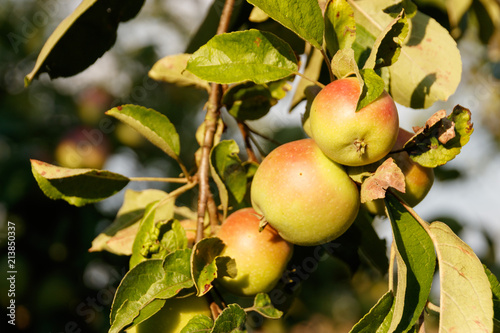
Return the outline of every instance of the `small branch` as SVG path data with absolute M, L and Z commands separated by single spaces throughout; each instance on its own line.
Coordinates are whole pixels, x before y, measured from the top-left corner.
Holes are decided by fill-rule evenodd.
M 197 212 L 197 223 L 196 242 L 200 241 L 203 237 L 203 231 L 205 215 L 207 208 L 207 203 L 210 196 L 209 179 L 209 155 L 214 142 L 214 137 L 216 130 L 218 120 L 220 116 L 221 85 L 212 82 L 205 120 L 205 132 L 202 147 L 202 151 L 200 164 L 198 172 L 199 182 L 199 192 Z M 224 6 L 217 31 L 217 35 L 224 33 L 228 30 L 235 0 L 226 0 Z
M 219 225 L 219 216 L 217 210 L 217 206 L 214 199 L 212 194 L 210 192 L 209 195 L 207 203 L 208 213 L 209 213 L 210 225 L 211 228 L 210 231 L 212 235 L 216 235 L 215 234 Z
M 316 80 L 314 80 L 310 78 L 299 72 L 297 72 L 293 73 L 313 83 L 321 88 L 324 88 L 325 86 L 325 85 Z
M 335 79 L 331 65 L 331 62 L 329 58 L 324 49 L 322 49 L 320 50 L 327 65 L 327 66 L 329 73 L 331 82 L 332 81 L 336 80 Z
M 195 187 L 198 183 L 198 179 L 195 177 L 193 177 L 192 181 L 182 186 L 171 192 L 163 199 L 158 203 L 159 207 L 161 205 L 172 198 L 177 197 Z
M 189 179 L 191 177 L 189 172 L 185 166 L 178 157 L 176 160 L 181 169 L 182 172 L 187 179 Z
M 259 162 L 252 148 L 251 143 L 251 139 L 249 135 L 249 130 L 247 126 L 242 122 L 238 121 L 238 126 L 242 135 L 245 145 L 246 151 L 248 156 L 248 160 L 252 162 Z
M 160 182 L 179 183 L 188 183 L 188 179 L 184 178 L 171 178 L 153 177 L 130 177 L 128 178 L 132 181 L 153 181 Z

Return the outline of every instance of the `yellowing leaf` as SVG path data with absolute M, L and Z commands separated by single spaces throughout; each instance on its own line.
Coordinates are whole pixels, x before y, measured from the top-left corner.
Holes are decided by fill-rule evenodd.
M 447 225 L 441 222 L 434 222 L 429 226 L 430 234 L 435 246 L 439 263 L 440 285 L 440 332 L 493 332 L 493 309 L 492 294 L 488 278 L 480 261 L 470 247 L 457 236 L 453 232 Z
M 210 91 L 210 84 L 206 81 L 201 79 L 189 72 L 185 70 L 188 61 L 192 54 L 178 54 L 176 55 L 166 56 L 155 63 L 148 74 L 151 78 L 157 81 L 161 81 L 175 84 L 179 86 L 192 86 L 209 91 Z
M 393 158 L 388 158 L 379 166 L 373 175 L 364 180 L 361 186 L 360 197 L 362 203 L 378 199 L 384 198 L 387 189 L 391 187 L 403 193 L 405 192 L 405 178 L 400 168 L 395 163 Z

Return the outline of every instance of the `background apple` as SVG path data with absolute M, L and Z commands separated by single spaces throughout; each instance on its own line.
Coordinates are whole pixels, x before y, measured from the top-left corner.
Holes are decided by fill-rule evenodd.
M 293 245 L 282 239 L 276 231 L 269 224 L 259 233 L 260 218 L 253 208 L 245 208 L 232 213 L 221 226 L 217 235 L 226 245 L 222 255 L 234 258 L 236 262 L 237 274 L 235 278 L 224 277 L 219 280 L 221 285 L 229 291 L 237 295 L 246 296 L 254 295 L 261 292 L 269 292 L 276 284 L 281 277 L 293 252 Z
M 338 163 L 350 166 L 357 166 L 369 164 L 381 159 L 392 149 L 397 137 L 399 126 L 399 120 L 396 105 L 388 93 L 384 91 L 378 99 L 356 112 L 357 103 L 361 92 L 358 80 L 354 78 L 346 78 L 333 81 L 318 93 L 311 106 L 310 115 L 310 130 L 312 137 L 327 156 Z
M 208 304 L 205 298 L 201 297 L 192 296 L 185 298 L 173 298 L 167 300 L 163 308 L 151 317 L 130 330 L 127 330 L 127 333 L 177 333 L 181 331 L 184 326 L 188 323 L 190 319 L 199 314 L 205 315 L 211 317 L 211 312 Z
M 251 193 L 252 205 L 257 212 L 263 215 L 266 221 L 277 230 L 284 239 L 294 244 L 310 246 L 324 243 L 336 238 L 346 231 L 352 223 L 357 215 L 359 206 L 359 192 L 356 185 L 349 177 L 342 166 L 325 156 L 312 139 L 304 139 L 283 144 L 271 152 L 263 161 L 257 170 L 252 182 Z
M 434 169 L 424 167 L 412 160 L 406 151 L 387 155 L 393 158 L 405 176 L 405 193 L 398 192 L 399 196 L 411 207 L 415 206 L 423 200 L 430 190 L 434 181 Z M 364 203 L 364 205 L 370 213 L 377 215 L 385 215 L 385 210 L 383 200 L 375 200 Z M 393 151 L 397 151 L 402 149 L 404 145 L 414 134 L 405 130 L 400 128 L 396 143 L 394 146 Z

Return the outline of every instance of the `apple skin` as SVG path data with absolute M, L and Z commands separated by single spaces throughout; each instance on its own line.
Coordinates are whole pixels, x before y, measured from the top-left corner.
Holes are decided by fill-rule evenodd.
M 293 252 L 293 245 L 282 239 L 276 231 L 269 224 L 259 233 L 260 218 L 253 208 L 243 208 L 233 213 L 227 218 L 218 231 L 217 236 L 224 242 L 226 246 L 221 255 L 234 258 L 236 262 L 237 274 L 235 278 L 224 277 L 219 279 L 220 284 L 227 290 L 234 294 L 241 296 L 251 296 L 261 292 L 269 292 L 276 284 L 281 277 Z
M 263 161 L 257 170 L 252 182 L 251 191 L 251 198 L 253 207 L 270 225 L 274 227 L 285 240 L 297 245 L 310 246 L 322 244 L 337 238 L 347 230 L 357 216 L 360 201 L 358 187 L 349 177 L 342 166 L 326 157 L 312 139 L 303 139 L 282 145 L 271 152 Z
M 148 333 L 152 332 L 163 333 L 179 333 L 185 325 L 195 316 L 199 314 L 205 315 L 211 317 L 211 312 L 208 304 L 205 298 L 201 297 L 191 296 L 192 297 L 182 298 L 168 299 L 162 309 L 146 320 L 130 330 L 127 330 L 127 333 Z
M 414 207 L 423 200 L 430 190 L 434 181 L 434 169 L 421 166 L 410 158 L 407 152 L 406 151 L 387 155 L 393 158 L 398 166 L 402 171 L 405 177 L 405 193 L 398 192 L 398 194 L 410 207 Z M 375 215 L 385 215 L 385 210 L 383 200 L 374 200 L 363 204 L 369 212 Z M 414 134 L 405 130 L 400 128 L 397 140 L 392 151 L 397 151 L 402 149 L 404 145 Z
M 396 141 L 399 127 L 398 111 L 394 102 L 385 90 L 380 97 L 357 112 L 356 107 L 361 92 L 358 80 L 354 78 L 346 78 L 333 81 L 318 93 L 311 106 L 310 115 L 310 133 L 322 151 L 330 158 L 338 163 L 349 166 L 357 166 L 366 165 L 378 161 L 390 152 Z

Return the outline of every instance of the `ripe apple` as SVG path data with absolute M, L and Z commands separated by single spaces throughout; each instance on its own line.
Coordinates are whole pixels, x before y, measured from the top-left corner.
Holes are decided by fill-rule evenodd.
M 430 190 L 434 181 L 434 168 L 426 168 L 415 162 L 410 158 L 407 152 L 403 151 L 398 153 L 389 154 L 388 157 L 392 157 L 405 176 L 405 193 L 398 193 L 401 198 L 411 207 L 415 206 L 423 200 Z M 385 215 L 385 212 L 383 200 L 375 200 L 364 203 L 364 205 L 372 214 L 379 215 Z M 400 128 L 397 140 L 394 146 L 393 151 L 401 150 L 406 142 L 413 136 L 413 134 L 401 128 Z
M 152 332 L 163 333 L 175 333 L 180 332 L 185 325 L 195 316 L 199 314 L 205 315 L 211 317 L 211 312 L 207 301 L 202 297 L 191 296 L 186 298 L 176 298 L 168 299 L 162 309 L 146 320 L 130 330 L 127 330 L 127 333 L 148 333 Z
M 269 292 L 276 284 L 281 277 L 293 252 L 293 245 L 282 239 L 276 231 L 269 225 L 259 232 L 260 217 L 253 208 L 244 208 L 233 213 L 227 218 L 218 231 L 217 236 L 227 245 L 221 255 L 234 258 L 236 262 L 237 274 L 235 278 L 224 277 L 219 279 L 220 284 L 229 291 L 235 294 L 243 296 L 250 296 L 262 292 Z
M 333 81 L 318 93 L 311 106 L 310 115 L 310 129 L 312 136 L 322 151 L 330 158 L 336 162 L 344 165 L 353 166 L 366 165 L 378 161 L 390 152 L 396 140 L 399 127 L 398 111 L 394 102 L 388 93 L 384 91 L 381 96 L 371 103 L 356 112 L 357 103 L 361 92 L 358 80 L 354 78 L 346 78 Z
M 285 240 L 295 244 L 308 246 L 321 244 L 335 239 L 347 230 L 357 215 L 359 207 L 359 192 L 357 187 L 347 174 L 342 166 L 325 156 L 312 139 L 303 139 L 282 145 L 271 152 L 263 161 L 257 170 L 251 186 L 251 198 L 253 207 L 270 225 L 274 227 Z

